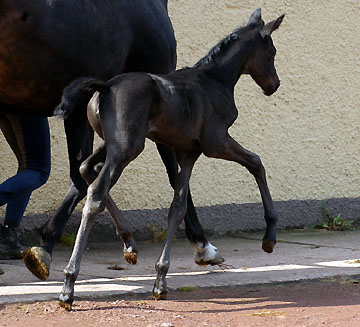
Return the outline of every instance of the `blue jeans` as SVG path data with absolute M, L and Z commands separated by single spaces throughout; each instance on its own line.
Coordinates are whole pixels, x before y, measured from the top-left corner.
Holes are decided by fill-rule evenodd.
M 5 137 L 16 157 L 18 162 L 18 167 L 17 174 L 0 184 L 0 206 L 7 204 L 5 219 L 4 224 L 13 227 L 19 226 L 30 198 L 32 191 L 38 188 L 47 182 L 50 172 L 51 163 L 50 138 L 48 119 L 39 117 L 19 117 L 7 115 L 0 115 L 0 127 Z

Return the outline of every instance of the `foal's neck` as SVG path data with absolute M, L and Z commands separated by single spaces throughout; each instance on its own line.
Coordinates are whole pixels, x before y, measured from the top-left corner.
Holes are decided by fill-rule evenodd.
M 242 28 L 235 31 L 213 48 L 210 51 L 207 56 L 201 59 L 194 67 L 203 70 L 207 76 L 217 81 L 229 89 L 233 90 L 241 75 L 248 73 L 246 69 L 247 63 L 249 59 L 254 52 L 256 47 L 256 34 L 254 30 L 247 30 L 246 28 Z

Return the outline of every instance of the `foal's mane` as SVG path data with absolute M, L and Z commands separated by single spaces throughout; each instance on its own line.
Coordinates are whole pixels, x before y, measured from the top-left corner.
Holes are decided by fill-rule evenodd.
M 212 48 L 210 50 L 206 56 L 205 56 L 196 63 L 193 67 L 193 68 L 197 68 L 206 65 L 215 61 L 219 56 L 223 56 L 232 46 L 234 41 L 239 39 L 241 33 L 243 33 L 247 30 L 254 27 L 255 26 L 249 25 L 248 26 L 235 28 L 235 30 L 223 39 L 217 44 Z

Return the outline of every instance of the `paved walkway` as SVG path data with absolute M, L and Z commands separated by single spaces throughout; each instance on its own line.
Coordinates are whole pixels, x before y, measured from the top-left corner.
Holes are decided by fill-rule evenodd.
M 360 275 L 360 231 L 339 232 L 317 231 L 284 231 L 278 233 L 278 241 L 273 254 L 266 254 L 261 249 L 261 234 L 244 234 L 244 237 L 230 238 L 220 238 L 211 240 L 226 260 L 225 264 L 233 266 L 223 270 L 218 267 L 199 267 L 193 263 L 193 248 L 185 239 L 175 240 L 172 250 L 171 265 L 167 280 L 169 290 L 187 286 L 193 287 L 226 286 L 277 282 L 330 277 L 341 275 L 346 279 L 357 278 L 350 276 Z M 151 292 L 155 276 L 154 265 L 161 251 L 162 243 L 138 242 L 139 251 L 138 264 L 134 266 L 127 264 L 122 258 L 122 243 L 89 244 L 82 261 L 80 274 L 75 285 L 75 296 L 86 298 L 120 294 L 131 292 Z M 54 252 L 50 276 L 47 282 L 41 282 L 29 272 L 20 260 L 12 261 L 8 260 L 0 261 L 0 265 L 5 274 L 0 277 L 0 303 L 52 300 L 56 299 L 61 290 L 63 278 L 63 270 L 71 254 L 71 248 L 57 248 Z

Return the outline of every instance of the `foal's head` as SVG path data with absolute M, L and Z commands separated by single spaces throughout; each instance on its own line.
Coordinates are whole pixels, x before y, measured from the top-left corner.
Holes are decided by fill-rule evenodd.
M 276 50 L 272 42 L 271 33 L 279 27 L 285 15 L 281 15 L 278 19 L 272 21 L 265 25 L 261 17 L 261 10 L 259 7 L 251 16 L 248 22 L 247 27 L 250 29 L 254 29 L 256 33 L 254 38 L 256 43 L 255 51 L 249 59 L 244 70 L 244 73 L 248 73 L 262 89 L 265 95 L 271 95 L 276 91 L 280 84 L 280 82 L 274 65 L 274 61 Z

